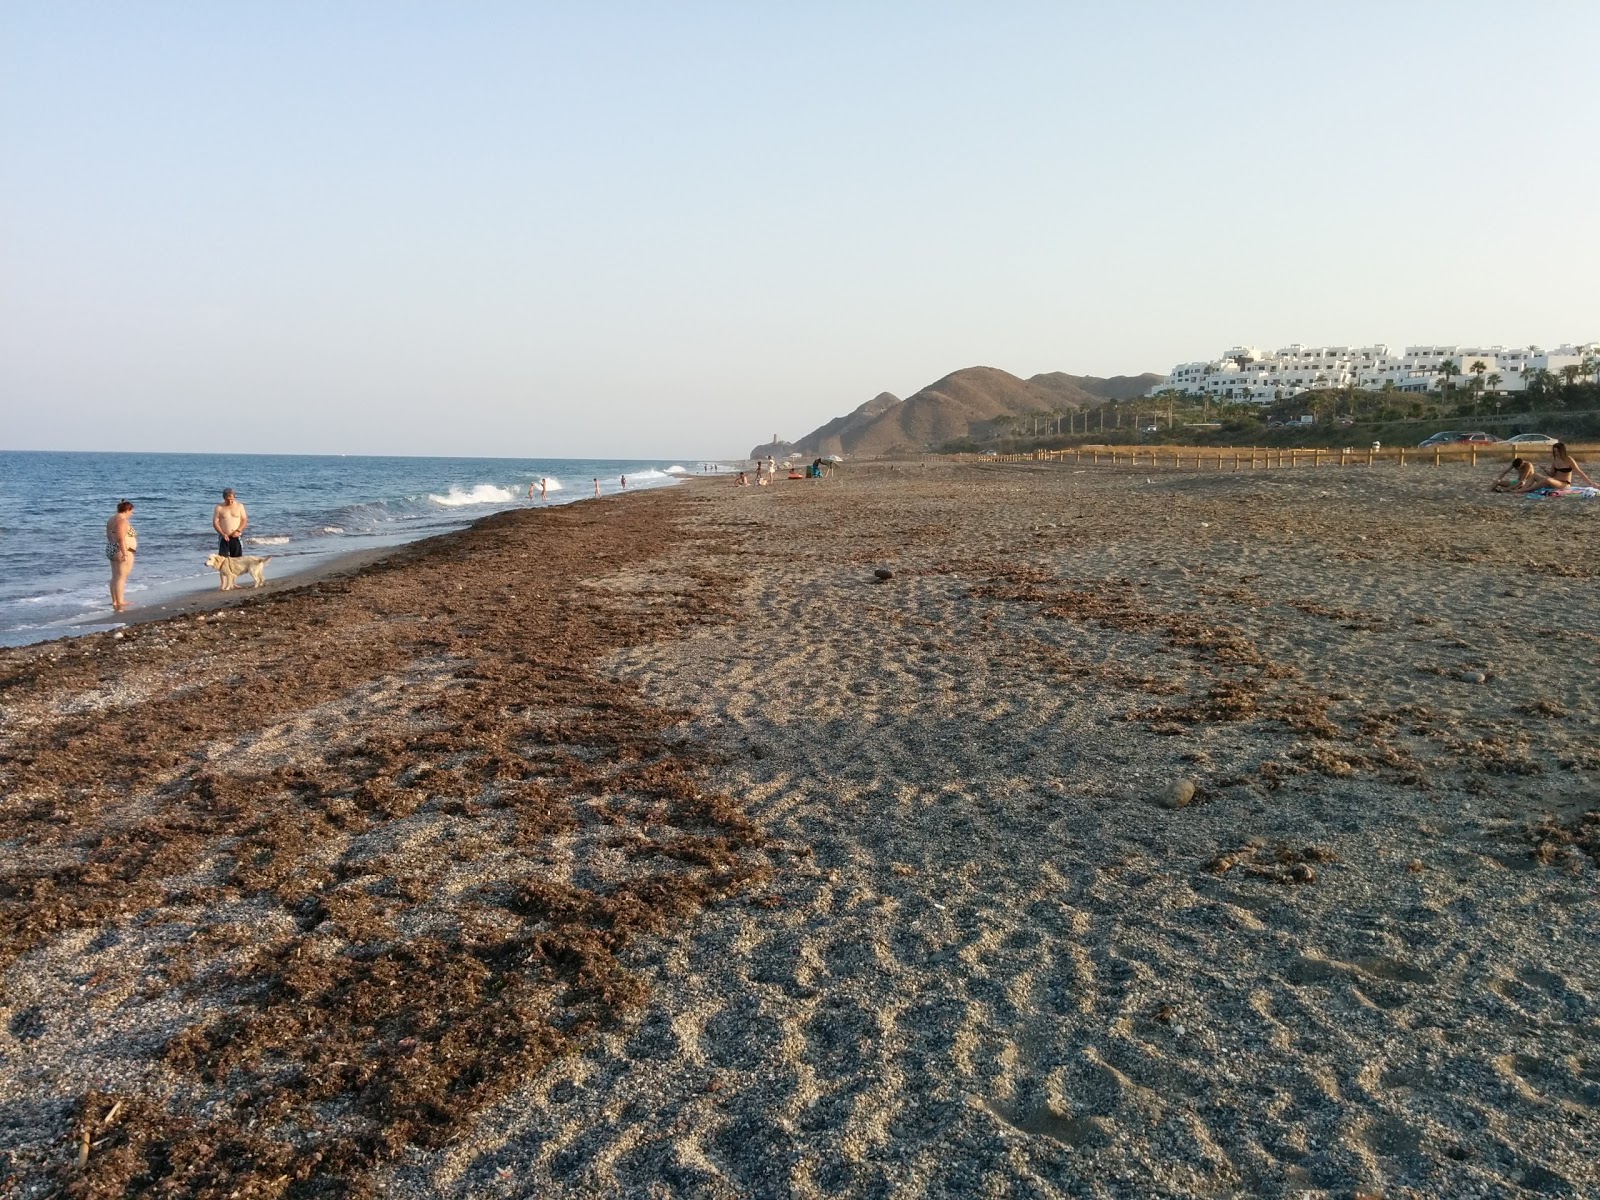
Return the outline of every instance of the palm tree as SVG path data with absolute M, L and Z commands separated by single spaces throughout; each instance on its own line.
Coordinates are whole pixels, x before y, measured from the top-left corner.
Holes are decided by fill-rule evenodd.
M 1484 375 L 1487 370 L 1487 365 L 1482 359 L 1473 361 L 1469 369 L 1475 376 L 1474 388 L 1481 393 Z
M 1585 378 L 1593 380 L 1600 378 L 1600 358 L 1593 355 L 1586 355 L 1582 362 L 1582 372 Z
M 1485 382 L 1491 393 L 1496 392 L 1503 381 L 1501 376 L 1497 373 L 1490 372 L 1485 378 Z
M 1575 364 L 1570 364 L 1560 368 L 1560 373 L 1565 383 L 1569 388 L 1574 385 L 1581 372 L 1580 367 Z
M 1528 378 L 1528 390 L 1534 397 L 1544 397 L 1553 389 L 1555 377 L 1548 369 L 1540 368 L 1531 372 Z
M 1453 360 L 1445 359 L 1438 368 L 1442 392 L 1449 390 L 1451 386 L 1450 382 L 1451 378 L 1461 373 L 1459 368 Z

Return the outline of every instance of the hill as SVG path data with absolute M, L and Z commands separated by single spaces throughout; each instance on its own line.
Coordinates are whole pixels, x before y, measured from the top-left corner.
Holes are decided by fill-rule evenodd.
M 1149 389 L 1163 382 L 1166 376 L 1148 372 L 1133 376 L 1096 377 L 1092 376 L 1074 376 L 1059 371 L 1030 377 L 1029 382 L 1048 389 L 1058 388 L 1085 393 L 1096 400 L 1130 400 L 1145 396 Z
M 1101 397 L 1075 383 L 1076 377 L 1059 374 L 1023 379 L 996 368 L 978 366 L 955 371 L 903 400 L 885 392 L 793 443 L 771 443 L 754 449 L 751 457 L 763 457 L 770 453 L 808 457 L 827 455 L 868 456 L 923 450 L 963 436 L 997 418 L 1067 410 L 1100 402 Z

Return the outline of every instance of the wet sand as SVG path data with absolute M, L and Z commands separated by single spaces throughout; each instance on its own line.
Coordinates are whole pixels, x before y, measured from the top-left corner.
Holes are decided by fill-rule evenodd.
M 0 1004 L 0 1189 L 122 1195 L 165 1173 L 174 1191 L 428 1196 L 1585 1195 L 1600 1187 L 1600 822 L 1599 507 L 1488 496 L 1464 468 L 1197 474 L 974 465 L 854 467 L 829 480 L 743 490 L 719 481 L 551 513 L 509 513 L 355 574 L 228 611 L 1 654 L 5 999 Z
M 237 607 L 251 602 L 258 592 L 249 577 L 245 575 L 244 582 L 227 591 L 215 586 L 180 592 L 158 602 L 132 606 L 120 614 L 100 612 L 72 623 L 75 627 L 104 628 L 141 625 L 156 621 Z M 367 567 L 401 559 L 411 543 L 401 545 L 353 551 L 331 556 L 301 570 L 288 574 L 269 565 L 260 595 L 296 589 L 325 581 L 338 581 L 353 577 Z

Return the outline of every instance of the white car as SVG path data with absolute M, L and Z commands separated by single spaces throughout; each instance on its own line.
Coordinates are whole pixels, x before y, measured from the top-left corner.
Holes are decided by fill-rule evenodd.
M 1538 433 L 1525 433 L 1506 439 L 1503 444 L 1522 446 L 1547 446 L 1556 443 L 1559 439 L 1551 436 Z

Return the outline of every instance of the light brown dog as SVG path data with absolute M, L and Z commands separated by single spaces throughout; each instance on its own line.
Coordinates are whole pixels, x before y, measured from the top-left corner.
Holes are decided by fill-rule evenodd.
M 260 557 L 253 556 L 229 557 L 214 553 L 205 560 L 206 567 L 220 571 L 220 590 L 231 590 L 236 584 L 239 577 L 247 573 L 252 577 L 256 589 L 264 585 L 264 569 L 272 556 Z

